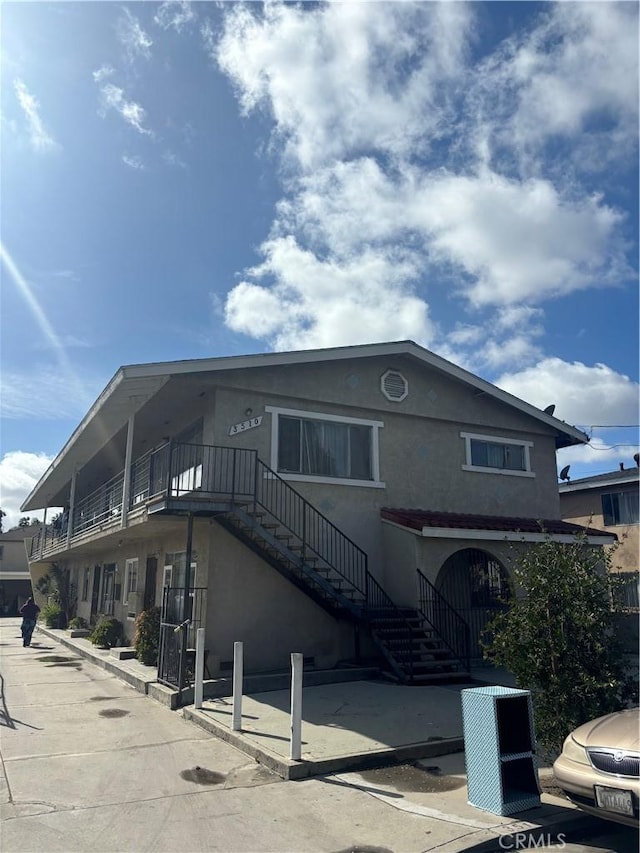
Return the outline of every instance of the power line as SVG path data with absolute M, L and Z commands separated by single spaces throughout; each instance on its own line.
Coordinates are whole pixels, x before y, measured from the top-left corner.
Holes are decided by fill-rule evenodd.
M 636 429 L 640 428 L 640 424 L 636 424 L 634 425 L 588 425 L 590 429 L 600 428 L 604 428 L 606 429 L 610 428 L 621 429 L 632 429 L 630 428 Z

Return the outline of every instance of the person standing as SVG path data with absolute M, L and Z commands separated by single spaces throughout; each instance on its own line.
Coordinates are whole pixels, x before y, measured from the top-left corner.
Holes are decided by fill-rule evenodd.
M 32 636 L 40 609 L 31 595 L 19 611 L 23 618 L 21 629 L 23 640 L 23 646 L 30 646 Z

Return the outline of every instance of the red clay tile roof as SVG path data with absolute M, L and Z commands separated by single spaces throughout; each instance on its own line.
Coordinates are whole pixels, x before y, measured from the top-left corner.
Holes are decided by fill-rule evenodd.
M 416 509 L 381 508 L 381 518 L 412 529 L 421 531 L 425 527 L 470 530 L 489 530 L 511 532 L 576 535 L 580 533 L 587 533 L 591 536 L 611 537 L 611 533 L 555 519 L 539 519 L 428 511 Z

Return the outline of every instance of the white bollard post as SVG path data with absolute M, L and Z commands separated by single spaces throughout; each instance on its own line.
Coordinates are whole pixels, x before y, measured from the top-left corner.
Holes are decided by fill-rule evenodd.
M 233 684 L 233 700 L 232 723 L 232 731 L 241 731 L 242 711 L 243 677 L 243 642 L 234 642 Z
M 196 634 L 195 674 L 194 697 L 194 709 L 201 709 L 203 704 L 203 688 L 204 666 L 205 638 L 205 628 L 198 628 Z
M 290 758 L 293 760 L 301 760 L 302 698 L 303 674 L 303 655 L 300 653 L 291 653 L 292 680 L 291 685 L 291 717 L 290 740 Z

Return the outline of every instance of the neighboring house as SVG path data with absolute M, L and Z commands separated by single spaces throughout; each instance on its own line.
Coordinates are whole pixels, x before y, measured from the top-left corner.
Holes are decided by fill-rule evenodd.
M 29 539 L 39 533 L 39 526 L 31 526 L 24 528 L 19 527 L 4 533 L 0 533 L 0 616 L 17 615 L 20 607 L 32 593 L 31 580 L 25 544 L 29 547 Z
M 159 680 L 169 684 L 185 684 L 186 646 L 193 647 L 195 628 L 205 627 L 208 671 L 213 675 L 230 669 L 235 641 L 243 641 L 246 673 L 284 669 L 292 652 L 303 652 L 307 666 L 332 667 L 340 662 L 377 656 L 400 681 L 445 679 L 467 670 L 470 657 L 479 657 L 479 631 L 499 603 L 513 554 L 548 535 L 567 542 L 582 528 L 560 521 L 555 449 L 588 441 L 584 433 L 408 341 L 318 350 L 137 365 L 120 368 L 24 503 L 22 511 L 67 505 L 65 516 L 34 544 L 30 560 L 34 585 L 52 560 L 67 568 L 78 591 L 77 614 L 94 623 L 101 613 L 119 618 L 132 638 L 136 614 L 153 605 L 164 605 Z M 614 538 L 599 531 L 588 531 L 591 544 L 609 544 Z
M 612 570 L 621 575 L 625 582 L 622 594 L 625 605 L 638 609 L 638 575 L 640 558 L 639 493 L 639 470 L 637 466 L 626 468 L 622 462 L 619 470 L 566 482 L 559 485 L 561 518 L 582 525 L 592 524 L 598 528 L 616 535 L 618 542 L 613 553 L 611 566 Z

